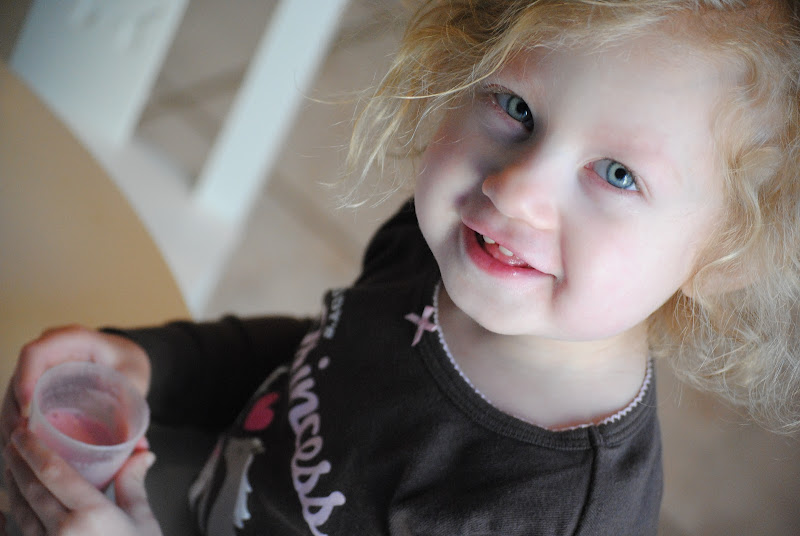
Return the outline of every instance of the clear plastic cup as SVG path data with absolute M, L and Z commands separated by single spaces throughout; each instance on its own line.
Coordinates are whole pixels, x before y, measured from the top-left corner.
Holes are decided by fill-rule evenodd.
M 137 442 L 142 438 L 149 424 L 149 408 L 144 398 L 123 374 L 109 367 L 89 362 L 68 362 L 46 370 L 36 383 L 30 412 L 29 429 L 100 490 L 105 489 L 132 452 Z

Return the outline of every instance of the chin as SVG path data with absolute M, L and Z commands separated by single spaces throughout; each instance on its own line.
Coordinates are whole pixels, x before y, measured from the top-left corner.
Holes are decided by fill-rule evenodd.
M 587 342 L 613 339 L 631 328 L 589 321 L 585 319 L 574 324 L 548 324 L 547 320 L 533 314 L 522 315 L 518 313 L 507 313 L 496 308 L 486 307 L 485 303 L 465 303 L 463 307 L 456 303 L 460 311 L 470 318 L 477 325 L 488 333 L 500 336 L 525 336 L 565 342 Z
M 511 318 L 504 312 L 497 311 L 496 308 L 487 307 L 485 303 L 464 303 L 463 306 L 454 300 L 454 302 L 460 311 L 468 317 L 482 329 L 492 334 L 506 336 L 525 335 L 531 333 L 531 329 L 534 323 L 527 319 L 522 318 L 516 314 L 510 314 Z

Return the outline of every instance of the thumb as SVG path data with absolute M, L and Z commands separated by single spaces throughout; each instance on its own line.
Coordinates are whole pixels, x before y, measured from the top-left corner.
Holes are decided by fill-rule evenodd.
M 145 484 L 146 473 L 155 461 L 155 455 L 149 451 L 140 451 L 131 456 L 115 477 L 115 495 L 118 506 L 129 515 L 137 526 L 144 526 L 156 523 L 154 516 L 147 499 Z

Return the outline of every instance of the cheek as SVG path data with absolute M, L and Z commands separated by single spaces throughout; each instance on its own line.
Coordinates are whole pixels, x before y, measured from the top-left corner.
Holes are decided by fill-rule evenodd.
M 439 145 L 435 145 L 428 148 L 423 156 L 422 165 L 414 186 L 414 195 L 417 218 L 422 233 L 438 262 L 442 262 L 443 249 L 448 242 L 449 233 L 457 222 L 458 214 L 456 210 L 459 193 L 453 178 L 459 175 L 456 162 L 451 159 L 447 150 Z
M 423 167 L 417 177 L 414 186 L 414 197 L 417 216 L 421 230 L 427 239 L 429 239 L 428 233 L 431 231 L 437 220 L 434 216 L 441 213 L 441 204 L 442 198 L 441 191 L 441 185 L 439 179 L 441 172 L 438 164 L 428 157 L 430 153 L 430 148 L 426 153 L 426 157 L 423 161 Z
M 476 177 L 482 160 L 486 160 L 484 154 L 486 143 L 469 125 L 469 120 L 465 118 L 457 118 L 449 117 L 441 124 L 421 158 L 417 182 L 421 188 L 419 193 L 423 195 L 431 188 L 451 188 L 468 183 Z
M 677 291 L 683 282 L 684 262 L 676 261 L 675 252 L 665 248 L 658 247 L 647 233 L 639 233 L 617 236 L 614 240 L 591 232 L 581 247 L 575 251 L 569 262 L 576 269 L 584 273 L 574 273 L 572 291 L 585 300 L 587 311 L 591 309 L 597 322 L 610 326 L 617 324 L 621 328 L 627 328 L 644 320 L 657 309 Z
M 420 169 L 415 181 L 414 190 L 415 201 L 421 225 L 430 218 L 441 222 L 455 217 L 458 208 L 463 206 L 470 194 L 479 191 L 480 183 L 479 177 L 475 172 L 474 165 L 464 144 L 447 144 L 439 143 L 429 147 L 423 156 Z
M 420 162 L 419 172 L 417 175 L 414 188 L 414 194 L 419 204 L 437 196 L 436 190 L 443 188 L 447 177 L 452 173 L 451 169 L 454 164 L 452 157 L 446 149 L 439 143 L 429 145 L 425 151 Z

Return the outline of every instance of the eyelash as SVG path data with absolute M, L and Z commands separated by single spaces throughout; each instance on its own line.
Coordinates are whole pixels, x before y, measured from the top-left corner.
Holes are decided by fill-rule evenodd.
M 584 167 L 596 174 L 602 180 L 611 187 L 618 190 L 629 192 L 640 192 L 639 179 L 637 174 L 622 163 L 612 159 L 604 158 L 595 161 Z M 630 175 L 630 184 L 626 187 L 621 187 L 611 183 L 608 177 L 608 171 L 615 166 L 617 171 L 621 169 L 626 171 L 626 176 Z M 607 163 L 603 173 L 598 169 L 598 165 L 602 165 L 603 163 Z
M 532 132 L 534 128 L 534 120 L 533 113 L 529 105 L 522 98 L 503 87 L 496 86 L 487 88 L 492 98 L 494 103 L 500 110 L 503 113 L 524 127 L 527 132 Z M 509 110 L 508 105 L 514 100 L 518 101 L 517 107 L 521 104 L 525 109 L 521 112 L 527 116 L 521 119 L 514 116 Z

